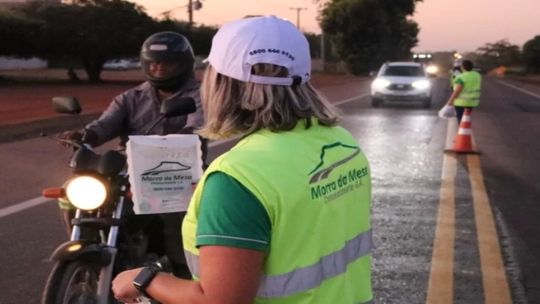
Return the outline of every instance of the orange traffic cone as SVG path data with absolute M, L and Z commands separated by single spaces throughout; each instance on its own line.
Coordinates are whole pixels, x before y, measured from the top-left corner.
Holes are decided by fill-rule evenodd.
M 465 109 L 462 119 L 460 123 L 458 131 L 455 139 L 453 148 L 445 151 L 460 153 L 477 153 L 473 147 L 472 138 L 472 132 L 471 125 L 472 127 L 470 109 Z

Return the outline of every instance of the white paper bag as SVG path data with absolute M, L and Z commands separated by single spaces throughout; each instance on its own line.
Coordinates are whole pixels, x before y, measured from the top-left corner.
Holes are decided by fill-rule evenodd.
M 200 141 L 197 135 L 179 135 L 175 134 L 163 136 L 154 135 L 148 136 L 130 136 L 127 145 L 127 157 L 128 169 L 135 214 L 150 214 L 186 211 L 193 192 L 193 186 L 200 178 L 202 174 L 202 166 Z
M 449 119 L 457 116 L 456 115 L 455 107 L 451 105 L 446 104 L 443 108 L 442 107 L 438 113 L 438 115 L 439 117 L 445 119 Z

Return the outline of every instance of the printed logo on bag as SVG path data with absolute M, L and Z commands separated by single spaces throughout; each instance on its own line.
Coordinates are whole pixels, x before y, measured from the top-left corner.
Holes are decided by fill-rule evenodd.
M 192 177 L 191 167 L 178 162 L 166 161 L 162 161 L 159 165 L 151 169 L 144 171 L 141 175 L 141 180 L 144 184 L 147 190 L 151 190 L 155 192 L 183 191 L 188 188 L 191 183 Z M 163 196 L 161 199 L 162 203 L 166 203 L 166 199 Z
M 176 162 L 162 161 L 159 165 L 151 169 L 145 171 L 140 175 L 145 176 L 152 175 L 150 176 L 158 175 L 162 173 L 165 173 L 183 171 L 189 170 L 192 168 L 179 162 Z
M 192 183 L 200 178 L 202 165 L 200 159 L 200 143 L 197 135 L 184 135 L 174 134 L 165 136 L 130 136 L 127 146 L 129 180 L 131 185 L 131 190 L 133 194 L 133 209 L 136 214 L 153 214 L 186 211 L 193 192 Z
M 351 168 L 346 171 L 338 169 L 352 160 L 361 152 L 359 147 L 347 145 L 337 142 L 333 144 L 322 146 L 320 156 L 320 161 L 316 166 L 309 174 L 310 178 L 309 181 L 312 200 L 323 199 L 326 203 L 330 202 L 362 185 L 362 178 L 368 175 L 368 170 L 367 166 L 359 168 Z M 339 174 L 330 174 L 334 171 L 339 171 Z

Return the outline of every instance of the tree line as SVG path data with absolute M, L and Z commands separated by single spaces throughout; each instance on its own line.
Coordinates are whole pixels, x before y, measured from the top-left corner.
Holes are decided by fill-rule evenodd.
M 0 46 L 0 55 L 20 57 L 38 57 L 51 61 L 71 62 L 84 68 L 90 81 L 99 81 L 103 65 L 107 60 L 124 57 L 136 56 L 144 39 L 154 32 L 165 30 L 172 30 L 186 35 L 197 54 L 207 54 L 216 28 L 204 26 L 191 26 L 185 22 L 169 19 L 157 20 L 147 15 L 143 8 L 133 3 L 122 0 L 78 0 L 71 4 L 50 3 L 46 1 L 38 1 L 9 10 L 0 11 L 0 36 L 3 42 Z M 413 13 L 416 0 L 334 0 L 323 4 L 320 16 L 321 25 L 329 42 L 325 58 L 343 61 L 351 73 L 360 74 L 370 70 L 387 60 L 406 58 L 410 55 L 410 49 L 416 45 L 417 40 L 418 26 L 406 17 Z M 313 57 L 321 57 L 321 35 L 306 34 L 311 47 Z
M 505 67 L 511 71 L 518 73 L 540 73 L 540 35 L 536 35 L 535 37 L 524 43 L 522 47 L 511 43 L 505 39 L 497 41 L 492 43 L 488 43 L 480 47 L 474 52 L 466 56 L 473 58 L 483 70 L 488 71 L 501 67 Z
M 364 74 L 377 69 L 383 62 L 400 60 L 411 61 L 411 50 L 417 45 L 419 28 L 417 23 L 409 18 L 413 15 L 417 4 L 420 0 L 313 0 L 319 3 L 321 8 L 320 21 L 321 27 L 330 40 L 332 46 L 340 59 L 345 62 L 349 71 L 355 74 Z M 487 71 L 503 66 L 525 73 L 540 73 L 540 34 L 527 41 L 522 47 L 510 43 L 505 39 L 481 46 L 474 52 L 466 54 L 467 58 L 473 59 L 482 70 Z M 440 56 L 446 54 L 451 65 L 453 52 L 440 52 Z
M 143 41 L 153 33 L 161 31 L 175 31 L 184 35 L 191 41 L 193 48 L 204 54 L 209 52 L 211 40 L 217 29 L 213 27 L 201 26 L 191 26 L 187 23 L 169 19 L 157 20 L 147 15 L 143 8 L 133 3 L 122 0 L 79 0 L 72 4 L 51 3 L 44 1 L 36 1 L 8 10 L 0 10 L 0 35 L 1 39 L 0 50 L 0 55 L 26 58 L 33 57 L 38 57 L 51 61 L 59 61 L 83 67 L 88 76 L 89 81 L 96 82 L 101 80 L 100 76 L 103 65 L 107 60 L 118 58 L 137 56 Z
M 185 35 L 191 42 L 196 53 L 200 55 L 208 54 L 213 36 L 218 28 L 201 25 L 197 26 L 167 17 L 161 21 L 151 17 L 141 7 L 125 0 L 77 0 L 70 4 L 52 3 L 45 1 L 38 1 L 6 10 L 0 10 L 0 55 L 26 58 L 39 57 L 54 62 L 62 62 L 84 68 L 90 81 L 99 81 L 104 62 L 111 59 L 137 56 L 142 42 L 153 33 L 166 30 L 175 31 Z M 349 72 L 359 76 L 375 70 L 386 61 L 411 60 L 411 50 L 418 44 L 419 25 L 410 18 L 415 12 L 416 4 L 423 0 L 312 0 L 319 4 L 319 22 L 324 33 L 325 59 L 342 61 Z M 474 55 L 477 62 L 486 69 L 502 65 L 524 64 L 529 72 L 540 72 L 540 36 L 536 36 L 521 48 L 503 40 L 480 47 Z M 321 57 L 321 35 L 306 34 L 311 47 L 312 57 Z

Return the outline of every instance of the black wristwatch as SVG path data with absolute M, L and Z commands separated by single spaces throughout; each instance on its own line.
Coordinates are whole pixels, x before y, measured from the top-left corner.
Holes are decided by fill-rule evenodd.
M 148 298 L 152 298 L 146 293 L 146 289 L 151 282 L 160 270 L 158 267 L 144 267 L 134 279 L 133 282 L 134 287 L 143 295 Z

